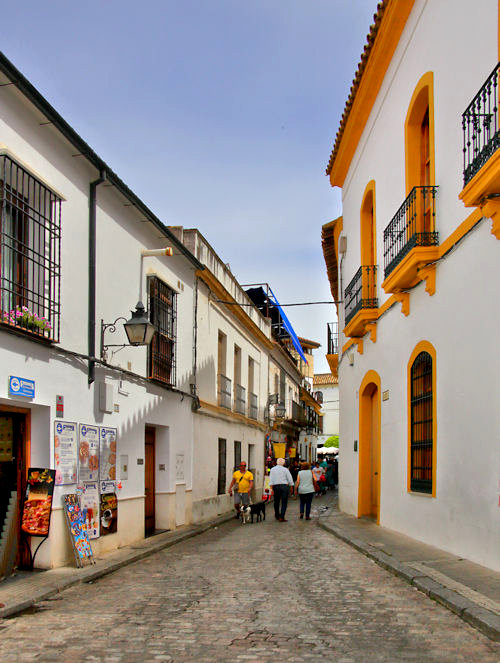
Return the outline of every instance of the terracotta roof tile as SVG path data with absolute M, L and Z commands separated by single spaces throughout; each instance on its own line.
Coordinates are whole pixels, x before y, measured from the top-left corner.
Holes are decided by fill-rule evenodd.
M 349 96 L 346 102 L 338 131 L 337 132 L 335 141 L 326 170 L 326 174 L 329 175 L 332 169 L 344 132 L 359 86 L 382 20 L 383 15 L 390 1 L 391 0 L 383 0 L 377 4 L 377 11 L 374 15 L 374 22 L 367 36 L 367 42 L 361 55 L 360 61 L 351 87 Z
M 324 385 L 338 385 L 338 377 L 333 375 L 330 373 L 325 374 L 315 374 L 313 378 L 313 383 L 314 387 Z

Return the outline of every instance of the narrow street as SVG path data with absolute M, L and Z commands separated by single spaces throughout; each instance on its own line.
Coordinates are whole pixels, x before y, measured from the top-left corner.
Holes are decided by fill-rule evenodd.
M 38 661 L 120 663 L 147 663 L 155 661 L 240 662 L 266 663 L 270 661 L 334 661 L 338 663 L 385 661 L 494 663 L 500 660 L 500 647 L 448 611 L 342 542 L 317 527 L 315 521 L 298 521 L 298 503 L 291 501 L 287 523 L 275 522 L 271 504 L 264 523 L 243 526 L 233 521 L 127 567 L 92 584 L 76 586 L 38 605 L 37 609 L 0 623 L 0 661 L 7 663 Z M 320 501 L 333 507 L 333 500 L 328 496 Z

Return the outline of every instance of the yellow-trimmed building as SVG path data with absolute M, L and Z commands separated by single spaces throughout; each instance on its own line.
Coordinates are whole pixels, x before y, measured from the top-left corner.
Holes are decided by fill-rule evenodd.
M 500 365 L 497 338 L 500 321 L 497 288 L 500 255 L 500 122 L 498 106 L 499 4 L 494 0 L 431 2 L 423 0 L 386 0 L 380 2 L 353 82 L 326 170 L 332 186 L 342 188 L 343 215 L 323 227 L 323 249 L 333 296 L 343 302 L 338 306 L 339 343 L 327 356 L 333 373 L 338 371 L 340 391 L 340 509 L 355 515 L 372 517 L 378 523 L 500 571 L 500 418 L 498 407 Z

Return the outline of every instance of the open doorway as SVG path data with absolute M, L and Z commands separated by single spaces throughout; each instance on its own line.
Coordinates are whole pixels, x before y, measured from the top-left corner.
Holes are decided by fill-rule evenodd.
M 156 436 L 154 427 L 146 427 L 145 432 L 145 464 L 144 468 L 145 478 L 145 535 L 147 536 L 154 533 L 156 524 L 155 505 L 156 492 L 155 485 L 155 456 Z
M 29 552 L 21 546 L 21 522 L 23 498 L 26 488 L 27 469 L 29 464 L 29 427 L 30 419 L 28 410 L 0 406 L 0 575 L 6 575 L 16 566 L 29 567 Z

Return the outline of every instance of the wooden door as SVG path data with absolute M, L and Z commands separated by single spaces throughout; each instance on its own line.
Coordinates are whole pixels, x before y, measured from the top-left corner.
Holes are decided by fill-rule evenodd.
M 378 389 L 375 388 L 370 397 L 370 444 L 371 466 L 371 516 L 378 519 L 379 509 L 380 481 L 380 438 L 378 428 Z
M 146 428 L 145 433 L 145 534 L 152 533 L 155 529 L 155 428 Z

